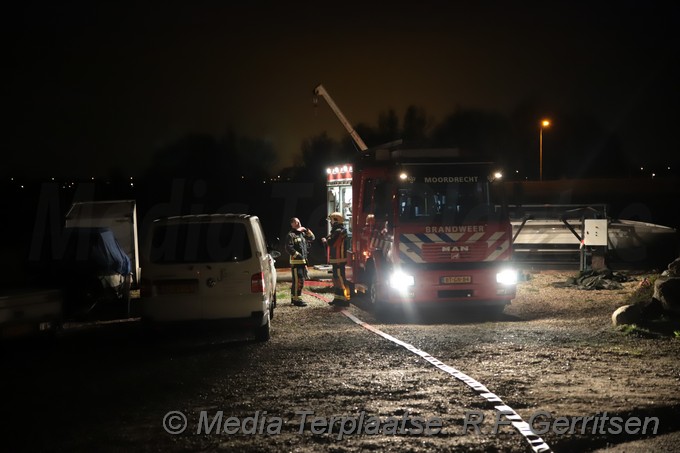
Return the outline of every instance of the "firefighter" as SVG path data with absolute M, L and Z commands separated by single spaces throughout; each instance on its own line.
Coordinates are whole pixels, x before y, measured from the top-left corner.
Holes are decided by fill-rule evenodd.
M 291 228 L 287 236 L 286 249 L 290 256 L 290 262 L 292 275 L 291 296 L 292 305 L 303 307 L 307 305 L 302 299 L 301 295 L 307 273 L 307 260 L 309 243 L 313 241 L 315 237 L 312 231 L 302 226 L 299 218 L 293 217 L 290 221 Z
M 330 305 L 341 306 L 349 306 L 350 292 L 347 283 L 345 271 L 346 259 L 345 241 L 347 237 L 347 231 L 344 225 L 344 216 L 339 212 L 334 212 L 328 216 L 331 223 L 331 233 L 321 241 L 329 247 L 329 262 L 332 266 L 334 293 L 334 298 Z

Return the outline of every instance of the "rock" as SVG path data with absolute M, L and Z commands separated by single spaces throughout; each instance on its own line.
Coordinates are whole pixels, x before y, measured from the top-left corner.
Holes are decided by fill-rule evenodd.
M 625 305 L 618 308 L 612 315 L 612 322 L 614 326 L 618 326 L 628 324 L 635 324 L 641 321 L 642 317 L 640 307 L 636 305 Z
M 664 277 L 662 278 L 658 278 L 655 283 L 654 288 L 653 298 L 659 301 L 665 311 L 672 312 L 680 315 L 680 277 Z
M 653 298 L 647 299 L 649 300 L 639 302 L 636 304 L 640 309 L 641 318 L 645 320 L 659 319 L 663 315 L 664 311 L 663 307 L 660 301 Z

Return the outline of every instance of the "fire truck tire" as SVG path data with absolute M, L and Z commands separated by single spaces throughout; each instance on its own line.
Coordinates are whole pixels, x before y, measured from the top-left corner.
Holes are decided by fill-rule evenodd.
M 369 292 L 369 299 L 372 307 L 376 310 L 380 311 L 384 310 L 386 304 L 383 300 L 378 297 L 378 287 L 377 278 L 374 272 L 370 279 Z
M 505 318 L 505 309 L 506 305 L 502 304 L 498 304 L 500 305 L 492 305 L 489 307 L 487 307 L 487 311 L 489 315 L 492 319 L 501 320 Z

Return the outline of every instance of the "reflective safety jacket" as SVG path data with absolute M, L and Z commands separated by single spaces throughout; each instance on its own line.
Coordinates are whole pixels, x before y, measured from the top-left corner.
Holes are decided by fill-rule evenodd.
M 308 242 L 314 241 L 315 237 L 312 231 L 307 228 L 305 232 L 300 232 L 292 228 L 287 235 L 286 245 L 286 249 L 290 256 L 290 265 L 299 264 L 307 264 L 308 252 Z
M 345 241 L 347 237 L 347 231 L 343 223 L 338 222 L 334 222 L 331 227 L 331 232 L 326 238 L 329 249 L 329 263 L 331 264 L 347 262 L 346 253 Z

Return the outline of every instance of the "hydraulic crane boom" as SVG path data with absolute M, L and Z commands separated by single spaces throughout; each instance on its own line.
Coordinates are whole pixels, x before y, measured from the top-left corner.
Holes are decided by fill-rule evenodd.
M 320 83 L 314 90 L 314 95 L 323 97 L 329 106 L 331 108 L 350 135 L 358 147 L 361 152 L 365 151 L 368 149 L 363 141 L 337 106 L 323 86 Z

